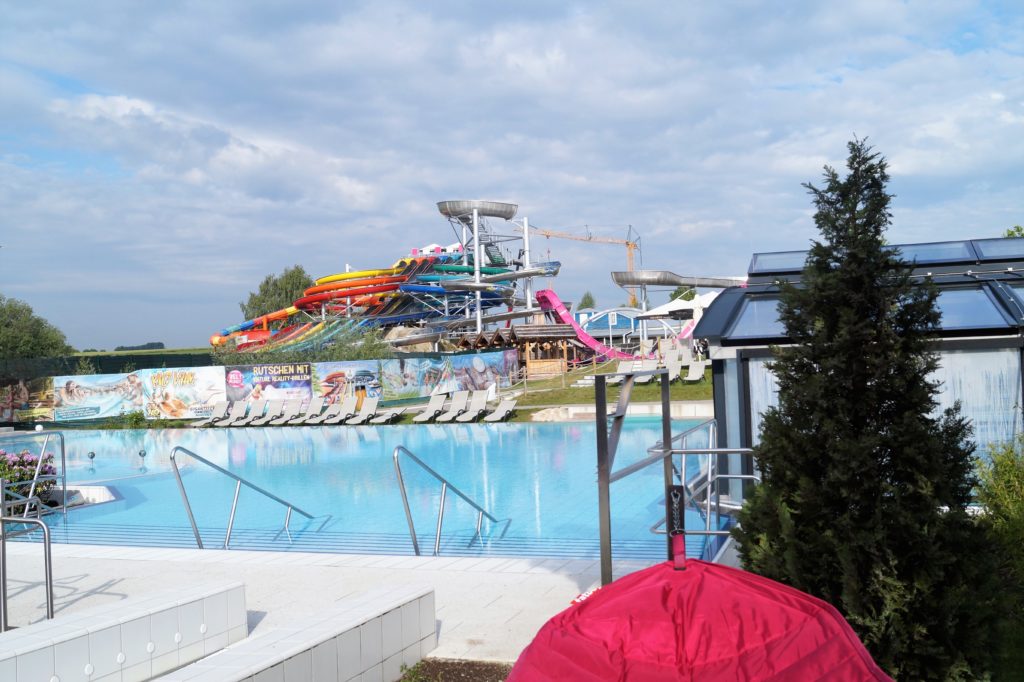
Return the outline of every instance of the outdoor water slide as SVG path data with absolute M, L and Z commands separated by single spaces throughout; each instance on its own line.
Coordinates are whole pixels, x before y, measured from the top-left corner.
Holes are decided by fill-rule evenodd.
M 636 356 L 618 350 L 601 343 L 584 331 L 572 316 L 554 291 L 549 289 L 544 289 L 536 292 L 536 299 L 542 310 L 553 313 L 562 323 L 572 325 L 579 341 L 594 351 L 597 355 L 606 359 L 618 359 L 622 360 L 635 359 L 642 359 L 644 356 Z

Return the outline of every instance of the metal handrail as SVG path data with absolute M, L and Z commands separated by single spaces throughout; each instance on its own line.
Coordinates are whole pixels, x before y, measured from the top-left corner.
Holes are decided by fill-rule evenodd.
M 10 503 L 0 503 L 0 634 L 10 629 L 7 605 L 7 582 L 6 543 L 8 535 L 5 524 L 28 524 L 37 526 L 43 533 L 44 567 L 47 612 L 47 619 L 54 619 L 54 599 L 51 542 L 49 528 L 46 523 L 39 519 L 4 515 Z M 4 479 L 0 478 L 0 490 L 5 483 Z M 30 531 L 23 531 L 12 535 L 15 536 L 24 534 Z M 38 498 L 27 498 L 35 501 L 39 504 Z
M 424 470 L 442 484 L 433 555 L 437 556 L 439 552 L 447 492 L 449 488 L 459 497 L 477 510 L 476 532 L 471 544 L 481 537 L 481 530 L 482 522 L 485 515 L 491 523 L 501 523 L 498 519 L 462 492 L 446 478 L 437 472 L 404 446 L 400 445 L 393 450 L 393 460 L 402 498 L 405 513 L 415 554 L 420 556 L 420 551 L 399 458 L 402 453 L 410 458 Z M 506 519 L 505 529 L 507 530 L 510 519 Z
M 62 489 L 61 510 L 66 516 L 67 512 L 66 448 L 64 435 L 61 431 L 41 430 L 42 431 L 20 432 L 16 431 L 0 433 L 0 438 L 8 438 L 12 439 L 44 437 L 43 444 L 38 458 L 34 475 L 30 482 L 29 498 L 34 497 L 36 486 L 39 480 L 46 480 L 50 478 L 54 480 L 60 479 Z M 55 436 L 60 442 L 61 473 L 57 475 L 40 475 L 46 448 L 51 436 Z M 5 486 L 0 486 L 0 500 L 4 499 L 7 491 Z M 22 515 L 27 517 L 28 511 L 28 504 L 26 504 Z M 41 504 L 36 507 L 48 510 L 51 508 Z M 14 484 L 9 481 L 6 485 Z M 20 484 L 25 482 L 15 482 Z
M 177 446 L 170 452 L 170 459 L 184 505 L 199 548 L 204 548 L 201 538 L 181 476 L 176 457 L 177 453 L 184 453 L 236 481 L 235 490 L 227 527 L 223 548 L 228 550 L 240 491 L 242 484 L 287 508 L 282 532 L 288 531 L 291 517 L 293 510 L 311 520 L 315 517 L 283 499 L 203 457 L 181 446 Z

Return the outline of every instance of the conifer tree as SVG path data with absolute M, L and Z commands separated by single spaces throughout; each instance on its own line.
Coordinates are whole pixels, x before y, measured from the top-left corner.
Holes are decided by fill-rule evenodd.
M 933 283 L 911 277 L 911 268 L 883 238 L 891 221 L 887 163 L 862 140 L 850 141 L 846 178 L 826 166 L 823 188 L 805 185 L 813 198 L 821 241 L 813 241 L 799 284 L 783 283 L 779 315 L 793 344 L 775 349 L 773 367 L 779 386 L 779 404 L 765 413 L 755 458 L 764 481 L 748 496 L 736 533 L 744 567 L 820 597 L 840 608 L 880 665 L 898 680 L 971 679 L 984 675 L 992 625 L 994 578 L 984 545 L 984 531 L 965 511 L 974 483 L 971 428 L 957 407 L 935 416 L 937 384 L 927 378 L 938 364 L 931 345 L 940 319 Z

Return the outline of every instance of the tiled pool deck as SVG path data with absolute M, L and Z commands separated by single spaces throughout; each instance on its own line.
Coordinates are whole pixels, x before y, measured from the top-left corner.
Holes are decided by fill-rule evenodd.
M 120 547 L 53 544 L 53 563 L 56 615 L 173 588 L 234 581 L 244 582 L 250 634 L 297 622 L 333 601 L 376 587 L 398 584 L 432 586 L 436 595 L 438 647 L 431 655 L 435 657 L 513 662 L 546 620 L 566 607 L 575 596 L 599 584 L 599 566 L 596 560 L 521 558 L 468 558 L 296 553 Z M 11 625 L 20 626 L 43 619 L 45 596 L 42 580 L 42 552 L 39 543 L 8 543 L 9 603 Z M 622 561 L 615 564 L 616 577 L 646 567 L 649 563 Z

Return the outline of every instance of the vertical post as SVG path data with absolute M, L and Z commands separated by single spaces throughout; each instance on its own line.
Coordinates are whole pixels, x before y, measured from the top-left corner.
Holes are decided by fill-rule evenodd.
M 597 445 L 598 495 L 599 515 L 599 532 L 601 584 L 606 585 L 612 582 L 612 560 L 610 506 L 610 466 L 607 419 L 606 377 L 598 374 L 595 378 L 595 410 Z
M 481 259 L 479 239 L 479 218 L 478 209 L 473 208 L 473 239 L 474 261 L 474 281 L 478 286 L 480 283 L 481 269 Z M 482 293 L 478 287 L 475 293 L 476 307 L 476 331 L 478 334 L 482 332 Z
M 673 477 L 673 456 L 669 454 L 672 448 L 671 409 L 670 396 L 670 386 L 668 373 L 665 369 L 660 376 L 662 411 L 662 432 L 663 454 L 664 489 L 667 491 L 674 484 Z M 672 544 L 672 536 L 667 534 L 667 556 L 669 560 L 673 559 Z M 685 483 L 685 471 L 681 471 L 682 482 Z M 685 467 L 685 460 L 681 466 Z
M 439 511 L 438 515 L 434 549 L 433 555 L 438 556 L 445 509 L 446 498 L 448 485 L 447 482 L 443 482 L 441 490 Z
M 229 545 L 233 527 L 241 485 L 241 480 L 237 480 L 232 504 L 228 521 L 224 543 L 224 549 L 229 549 Z
M 524 269 L 528 269 L 531 267 L 530 250 L 530 241 L 528 217 L 523 217 L 523 224 L 524 254 Z M 533 310 L 532 277 L 527 277 L 525 281 L 526 310 Z
M 6 515 L 7 511 L 6 504 L 6 481 L 0 476 L 0 633 L 5 632 L 8 628 L 7 597 L 6 540 L 6 531 L 3 519 Z

